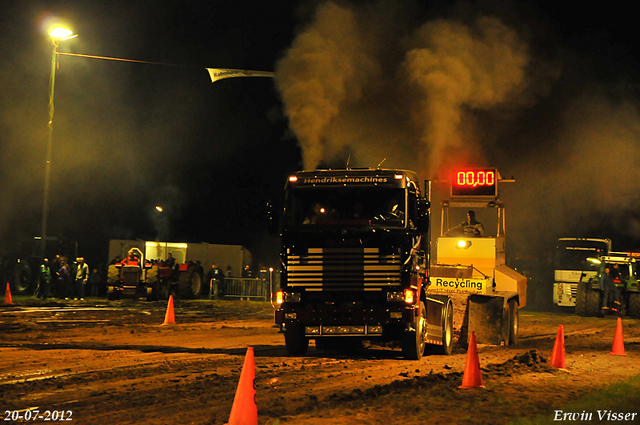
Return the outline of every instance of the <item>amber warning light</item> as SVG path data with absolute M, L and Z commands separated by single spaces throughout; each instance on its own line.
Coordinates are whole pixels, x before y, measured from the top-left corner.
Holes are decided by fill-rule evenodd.
M 496 169 L 466 169 L 455 171 L 451 178 L 451 196 L 468 196 L 472 197 L 477 196 L 488 196 L 493 197 L 497 196 L 497 173 Z

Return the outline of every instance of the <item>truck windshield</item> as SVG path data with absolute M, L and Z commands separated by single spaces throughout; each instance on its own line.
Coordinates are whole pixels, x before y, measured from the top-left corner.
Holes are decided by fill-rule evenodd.
M 347 188 L 322 188 L 314 187 L 289 190 L 287 194 L 285 217 L 285 224 L 286 228 L 341 227 L 365 227 L 370 226 L 388 228 L 405 228 L 405 221 L 406 201 L 405 190 L 397 188 L 382 188 L 378 187 L 353 189 Z
M 598 270 L 599 265 L 586 259 L 591 258 L 595 258 L 608 254 L 608 247 L 605 241 L 583 240 L 577 240 L 559 240 L 557 246 L 555 259 L 556 269 L 569 270 L 580 270 L 585 271 L 594 270 Z

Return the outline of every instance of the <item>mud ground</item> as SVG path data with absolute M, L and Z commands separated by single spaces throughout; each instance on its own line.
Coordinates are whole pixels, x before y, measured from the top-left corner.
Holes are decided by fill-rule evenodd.
M 258 412 L 260 424 L 354 424 L 358 423 L 505 424 L 516 419 L 563 408 L 567 403 L 618 381 L 640 374 L 640 320 L 622 319 L 625 356 L 610 355 L 616 328 L 616 318 L 582 318 L 566 313 L 520 312 L 520 340 L 517 346 L 477 346 L 484 388 L 460 389 L 467 357 L 466 348 L 457 345 L 452 356 L 425 356 L 421 361 L 405 361 L 397 348 L 367 344 L 364 350 L 353 352 L 319 352 L 312 344 L 306 357 L 287 357 L 280 331 L 273 323 L 271 304 L 245 301 L 175 301 L 176 325 L 163 325 L 167 303 L 99 300 L 48 302 L 15 299 L 13 306 L 0 306 L 0 413 L 3 423 L 12 423 L 9 416 L 17 411 L 62 412 L 79 424 L 222 424 L 228 421 L 247 347 L 254 347 Z M 548 364 L 560 324 L 564 329 L 567 371 L 559 371 Z M 629 406 L 629 412 L 640 411 L 640 406 Z

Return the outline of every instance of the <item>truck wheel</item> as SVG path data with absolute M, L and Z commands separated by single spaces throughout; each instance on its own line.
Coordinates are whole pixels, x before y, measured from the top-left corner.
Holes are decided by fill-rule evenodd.
M 591 317 L 595 317 L 600 314 L 601 298 L 601 294 L 599 290 L 595 290 L 590 287 L 590 285 L 585 285 L 586 289 L 585 298 L 585 316 Z
M 587 316 L 586 311 L 586 292 L 587 290 L 586 286 L 587 284 L 583 282 L 578 283 L 576 296 L 575 313 L 581 317 Z
M 628 312 L 629 316 L 635 319 L 640 319 L 640 293 L 632 292 L 629 293 Z
M 453 306 L 451 300 L 449 300 L 446 306 L 446 309 L 443 315 L 443 321 L 442 325 L 443 327 L 442 346 L 437 346 L 439 347 L 438 354 L 445 355 L 451 355 L 452 351 L 453 343 Z
M 285 342 L 286 349 L 288 354 L 292 356 L 304 356 L 307 351 L 309 343 L 309 339 L 304 335 L 304 327 L 302 327 L 298 324 L 287 325 L 284 332 Z
M 416 318 L 413 325 L 415 329 L 404 333 L 401 342 L 402 349 L 404 358 L 408 360 L 420 360 L 424 354 L 426 334 L 427 325 L 426 318 L 426 309 L 424 302 L 420 301 L 419 314 Z
M 13 289 L 14 294 L 24 294 L 28 292 L 31 286 L 33 274 L 30 266 L 26 261 L 22 261 L 17 264 L 14 270 Z
M 519 311 L 519 307 L 517 302 L 514 298 L 508 301 L 509 321 L 509 329 L 507 345 L 516 345 L 518 341 Z
M 186 299 L 195 298 L 200 295 L 202 288 L 202 275 L 198 272 L 198 268 L 196 265 L 192 265 L 184 272 L 180 272 L 178 278 L 178 290 L 181 298 Z

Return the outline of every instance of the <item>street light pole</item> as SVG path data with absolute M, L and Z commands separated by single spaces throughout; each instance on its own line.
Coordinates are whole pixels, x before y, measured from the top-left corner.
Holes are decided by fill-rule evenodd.
M 57 62 L 57 51 L 58 43 L 56 39 L 52 37 L 53 53 L 52 51 L 51 69 L 49 85 L 49 116 L 48 129 L 47 152 L 45 167 L 44 190 L 41 236 L 41 248 L 40 257 L 44 258 L 46 249 L 47 231 L 47 226 L 49 206 L 49 198 L 50 180 L 52 153 L 53 126 L 55 74 Z
M 60 27 L 56 27 L 50 32 L 51 40 L 53 47 L 51 65 L 51 69 L 49 85 L 49 116 L 48 129 L 47 152 L 45 168 L 43 206 L 41 234 L 41 247 L 40 258 L 43 259 L 45 255 L 47 235 L 47 229 L 49 206 L 50 179 L 52 156 L 53 134 L 54 100 L 55 74 L 58 58 L 57 49 L 59 40 L 66 40 L 78 36 L 71 31 Z

